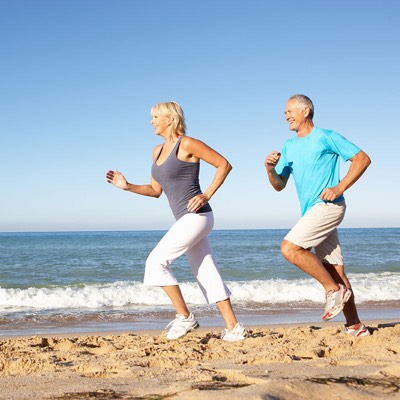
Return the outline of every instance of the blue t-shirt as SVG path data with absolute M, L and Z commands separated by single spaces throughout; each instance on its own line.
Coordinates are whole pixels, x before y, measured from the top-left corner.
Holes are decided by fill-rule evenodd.
M 289 178 L 291 173 L 294 179 L 300 203 L 302 215 L 315 204 L 322 202 L 319 197 L 324 189 L 335 186 L 340 182 L 340 164 L 339 155 L 345 162 L 361 151 L 358 147 L 336 132 L 315 127 L 309 134 L 301 139 L 297 136 L 286 141 L 283 147 L 281 157 L 275 169 L 278 174 Z M 341 196 L 333 202 L 343 201 L 345 197 Z

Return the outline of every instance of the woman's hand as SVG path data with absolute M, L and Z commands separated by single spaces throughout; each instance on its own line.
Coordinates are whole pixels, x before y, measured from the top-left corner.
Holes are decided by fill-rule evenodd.
M 187 208 L 189 212 L 195 212 L 197 211 L 206 204 L 208 203 L 208 201 L 207 197 L 203 194 L 199 194 L 189 200 Z
M 123 174 L 118 171 L 115 171 L 109 170 L 106 175 L 106 179 L 108 183 L 112 184 L 117 187 L 121 189 L 126 190 L 128 189 L 129 185 Z

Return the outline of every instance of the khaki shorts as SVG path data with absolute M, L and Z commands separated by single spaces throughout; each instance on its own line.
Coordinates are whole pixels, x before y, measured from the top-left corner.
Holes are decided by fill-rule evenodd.
M 343 257 L 339 240 L 337 228 L 342 221 L 344 217 L 346 209 L 346 203 L 343 201 L 338 203 L 318 203 L 308 210 L 287 235 L 284 239 L 305 249 L 310 249 L 314 248 L 316 254 L 321 261 L 325 261 L 331 264 L 338 265 L 344 265 Z

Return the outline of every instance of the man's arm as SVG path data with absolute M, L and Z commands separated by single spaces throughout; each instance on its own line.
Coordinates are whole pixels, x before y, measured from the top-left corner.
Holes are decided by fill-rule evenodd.
M 280 191 L 284 189 L 287 183 L 288 179 L 287 177 L 277 174 L 275 167 L 280 159 L 281 153 L 276 151 L 272 151 L 266 158 L 264 163 L 265 165 L 269 180 L 271 184 L 276 191 Z
M 327 188 L 321 193 L 320 198 L 321 200 L 332 201 L 338 198 L 360 178 L 371 163 L 371 160 L 367 154 L 363 151 L 359 151 L 356 155 L 348 160 L 351 161 L 351 165 L 346 175 L 339 183 L 339 184 L 331 188 Z

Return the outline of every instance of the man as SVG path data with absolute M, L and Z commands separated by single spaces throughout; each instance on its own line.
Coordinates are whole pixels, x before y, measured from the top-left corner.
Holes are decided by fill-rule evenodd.
M 322 319 L 326 321 L 334 317 L 343 310 L 346 321 L 344 333 L 359 337 L 371 335 L 369 331 L 359 319 L 350 283 L 344 271 L 344 263 L 339 241 L 337 228 L 343 219 L 346 207 L 343 193 L 359 179 L 371 162 L 369 156 L 338 133 L 316 127 L 313 122 L 314 108 L 312 101 L 305 95 L 294 95 L 288 100 L 285 111 L 285 116 L 291 130 L 296 132 L 297 136 L 286 141 L 281 152 L 273 151 L 265 158 L 265 165 L 270 182 L 276 191 L 280 191 L 285 188 L 291 174 L 293 175 L 301 207 L 302 217 L 284 239 L 281 244 L 282 255 L 289 261 L 320 282 L 326 291 L 325 311 Z M 351 165 L 345 177 L 341 181 L 339 174 L 339 157 L 346 161 L 351 161 Z M 316 253 L 310 252 L 313 247 Z

